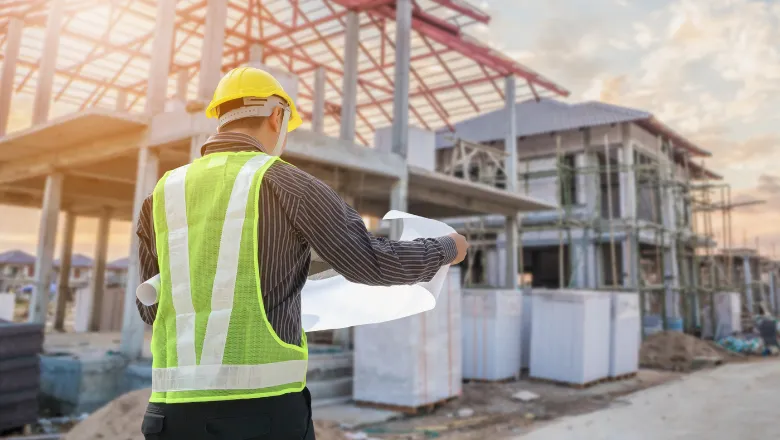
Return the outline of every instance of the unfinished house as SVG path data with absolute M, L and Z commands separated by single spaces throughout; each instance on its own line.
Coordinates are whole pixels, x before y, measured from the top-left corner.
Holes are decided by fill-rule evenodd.
M 555 210 L 523 214 L 521 224 L 520 284 L 533 287 L 610 288 L 621 287 L 641 292 L 647 319 L 669 328 L 682 328 L 682 316 L 690 316 L 692 325 L 696 323 L 700 290 L 693 270 L 699 249 L 714 246 L 712 234 L 704 233 L 698 217 L 712 211 L 692 206 L 703 189 L 721 178 L 703 167 L 700 159 L 711 154 L 673 131 L 648 112 L 596 102 L 569 104 L 550 99 L 517 103 L 516 114 L 518 190 L 523 194 L 557 206 Z M 503 109 L 456 124 L 453 132 L 439 132 L 437 164 L 445 172 L 502 187 L 505 176 L 503 165 L 505 121 Z M 469 285 L 504 285 L 503 219 L 496 217 L 472 217 L 447 220 L 473 238 L 475 246 L 465 277 Z

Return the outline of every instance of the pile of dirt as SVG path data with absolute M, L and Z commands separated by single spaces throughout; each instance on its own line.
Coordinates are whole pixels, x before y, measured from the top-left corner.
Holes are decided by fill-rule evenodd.
M 640 351 L 640 365 L 645 368 L 649 368 L 674 371 L 688 371 L 692 369 L 697 359 L 705 358 L 718 359 L 722 362 L 724 357 L 721 351 L 716 349 L 707 341 L 679 332 L 664 331 L 647 337 L 642 344 Z
M 151 393 L 151 389 L 142 389 L 125 394 L 109 403 L 78 424 L 65 436 L 64 440 L 145 440 L 140 428 Z
M 142 389 L 125 394 L 114 400 L 100 409 L 78 424 L 65 436 L 63 440 L 145 440 L 141 430 L 141 425 L 151 393 L 151 389 Z M 318 440 L 347 440 L 347 438 L 335 423 L 315 421 L 315 432 Z
M 317 421 L 315 420 L 314 424 L 316 437 L 317 440 L 347 440 L 347 437 L 344 432 L 340 429 L 336 423 L 331 422 Z

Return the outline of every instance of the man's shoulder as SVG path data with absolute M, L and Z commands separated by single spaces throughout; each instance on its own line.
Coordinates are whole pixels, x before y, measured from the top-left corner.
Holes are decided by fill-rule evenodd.
M 268 184 L 274 188 L 301 197 L 305 194 L 305 189 L 313 182 L 318 181 L 314 176 L 282 160 L 278 160 L 268 168 L 263 178 L 263 185 Z

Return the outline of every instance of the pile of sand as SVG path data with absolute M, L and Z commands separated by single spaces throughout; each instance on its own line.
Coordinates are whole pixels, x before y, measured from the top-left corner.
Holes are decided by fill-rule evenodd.
M 78 424 L 65 436 L 64 440 L 145 440 L 141 430 L 141 425 L 151 392 L 150 388 L 126 393 L 103 407 Z M 338 426 L 332 423 L 315 421 L 315 431 L 317 440 L 347 440 L 345 436 Z
M 145 440 L 141 431 L 141 426 L 143 418 L 151 393 L 151 389 L 142 389 L 125 394 L 104 406 L 77 425 L 65 436 L 64 440 Z
M 676 371 L 689 371 L 694 365 L 694 361 L 698 358 L 717 358 L 724 361 L 722 351 L 716 349 L 708 342 L 680 332 L 666 332 L 658 333 L 647 337 L 640 348 L 640 365 L 645 368 L 649 368 Z

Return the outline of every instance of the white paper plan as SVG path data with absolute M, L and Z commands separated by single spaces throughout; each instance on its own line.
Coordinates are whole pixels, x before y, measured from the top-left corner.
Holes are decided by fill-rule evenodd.
M 446 265 L 441 268 L 430 282 L 408 285 L 383 287 L 352 283 L 340 275 L 318 280 L 308 280 L 302 291 L 302 322 L 304 330 L 308 332 L 343 328 L 389 321 L 428 311 L 434 308 L 448 271 L 450 265 Z M 439 221 L 393 210 L 384 215 L 384 220 L 404 222 L 400 240 L 408 241 L 420 238 L 436 238 L 455 232 L 451 227 Z M 157 302 L 160 283 L 159 275 L 141 284 L 137 290 L 137 296 L 143 304 L 150 305 Z

